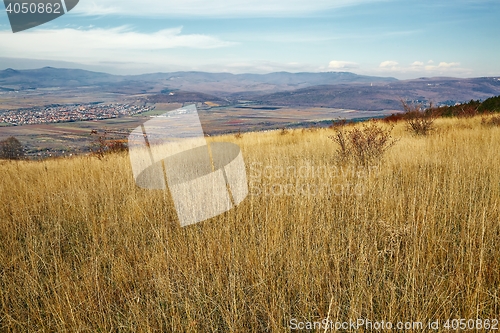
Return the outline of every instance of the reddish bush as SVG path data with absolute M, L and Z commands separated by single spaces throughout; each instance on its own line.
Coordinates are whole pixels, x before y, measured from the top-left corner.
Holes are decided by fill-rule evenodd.
M 92 154 L 96 156 L 100 159 L 104 157 L 105 154 L 109 153 L 126 151 L 128 148 L 127 144 L 127 140 L 123 139 L 110 138 L 109 134 L 106 130 L 100 135 L 97 130 L 92 130 L 90 135 L 97 135 L 96 139 L 92 143 L 90 150 Z
M 393 114 L 391 115 L 386 117 L 382 119 L 385 122 L 390 123 L 394 123 L 405 120 L 403 114 Z

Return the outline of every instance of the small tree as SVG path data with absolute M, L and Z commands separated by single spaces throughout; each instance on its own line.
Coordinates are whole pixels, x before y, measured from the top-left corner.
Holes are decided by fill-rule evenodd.
M 21 159 L 25 156 L 24 151 L 22 144 L 16 138 L 12 136 L 0 142 L 0 158 L 4 159 L 17 160 Z
M 401 100 L 401 102 L 405 111 L 404 118 L 406 122 L 408 131 L 412 132 L 417 135 L 426 135 L 430 133 L 434 128 L 433 124 L 435 119 L 437 118 L 437 111 L 433 108 L 432 103 L 428 109 L 425 109 L 422 104 L 412 104 L 405 101 Z

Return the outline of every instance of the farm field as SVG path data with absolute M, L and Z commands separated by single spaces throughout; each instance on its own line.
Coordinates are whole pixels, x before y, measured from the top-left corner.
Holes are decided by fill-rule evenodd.
M 315 126 L 325 127 L 331 125 L 332 120 L 344 119 L 349 120 L 383 117 L 400 112 L 395 110 L 375 111 L 361 111 L 342 109 L 315 107 L 295 108 L 297 107 L 281 107 L 261 105 L 248 105 L 250 106 L 230 107 L 218 107 L 200 112 L 200 117 L 202 122 L 207 129 L 209 133 L 222 134 L 230 132 L 247 131 L 253 131 L 272 130 L 278 128 L 308 127 Z
M 468 118 L 440 118 L 435 121 L 435 130 L 427 136 L 415 136 L 406 131 L 404 122 L 396 123 L 391 135 L 397 141 L 378 162 L 365 166 L 339 161 L 335 153 L 338 148 L 329 137 L 336 134 L 333 128 L 315 128 L 211 136 L 208 140 L 232 142 L 240 146 L 245 162 L 250 194 L 239 206 L 219 216 L 185 228 L 180 228 L 169 192 L 141 189 L 135 186 L 127 153 L 110 154 L 101 159 L 93 156 L 80 156 L 39 161 L 0 161 L 0 323 L 1 331 L 49 331 L 192 332 L 288 332 L 307 323 L 332 323 L 362 320 L 375 322 L 412 323 L 412 332 L 428 331 L 427 323 L 439 321 L 438 333 L 451 331 L 444 327 L 446 320 L 464 318 L 491 324 L 500 320 L 500 215 L 500 126 L 484 126 L 481 117 Z M 389 130 L 391 125 L 377 121 L 378 126 Z M 315 326 L 314 331 L 325 331 L 324 327 Z M 372 331 L 363 326 L 358 331 Z
M 90 134 L 93 130 L 100 133 L 109 132 L 109 138 L 120 140 L 125 140 L 131 131 L 153 117 L 181 107 L 181 103 L 160 103 L 151 111 L 135 115 L 103 120 L 17 126 L 3 126 L 0 132 L 0 141 L 14 135 L 27 149 L 30 156 L 46 156 L 50 154 L 54 156 L 66 156 L 70 154 L 79 154 L 88 152 L 94 138 Z M 365 111 L 343 110 L 327 108 L 305 108 L 299 109 L 261 106 L 257 108 L 249 107 L 245 108 L 237 107 L 217 107 L 206 109 L 200 109 L 199 113 L 205 132 L 210 135 L 226 133 L 235 133 L 239 131 L 258 131 L 289 127 L 330 126 L 332 119 L 354 119 L 385 116 L 398 111 Z
M 114 137 L 121 139 L 125 137 L 129 131 L 144 122 L 141 118 L 129 117 L 122 117 L 113 119 L 94 121 L 88 121 L 61 123 L 17 126 L 2 127 L 0 134 L 0 140 L 12 136 L 16 137 L 27 149 L 29 155 L 35 154 L 40 152 L 45 156 L 47 150 L 55 155 L 79 154 L 87 152 L 94 139 L 91 135 L 92 129 L 101 132 L 106 130 L 112 132 Z
M 123 94 L 106 92 L 102 92 L 95 88 L 91 89 L 84 87 L 79 87 L 77 88 L 69 88 L 65 89 L 61 88 L 50 88 L 19 91 L 5 92 L 0 93 L 0 110 L 23 108 L 37 106 L 55 104 L 53 103 L 62 104 L 91 103 L 96 101 L 107 102 L 128 101 L 135 100 L 141 97 L 141 95 L 133 95 L 125 97 Z

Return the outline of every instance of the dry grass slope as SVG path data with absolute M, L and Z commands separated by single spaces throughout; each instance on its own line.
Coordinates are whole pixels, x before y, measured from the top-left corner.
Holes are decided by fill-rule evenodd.
M 231 136 L 214 139 L 235 142 L 242 147 L 253 194 L 238 207 L 216 218 L 182 229 L 175 225 L 176 217 L 168 194 L 160 191 L 147 191 L 135 187 L 126 153 L 109 155 L 102 159 L 84 157 L 36 162 L 0 162 L 0 330 L 23 332 L 281 332 L 289 330 L 290 320 L 311 321 L 329 318 L 334 321 L 363 319 L 392 321 L 423 321 L 453 318 L 500 318 L 500 127 L 482 126 L 480 118 L 465 119 L 437 119 L 435 133 L 427 137 L 412 137 L 400 122 L 393 130 L 393 136 L 400 139 L 373 173 L 338 164 L 332 156 L 336 148 L 328 136 L 334 132 L 330 129 L 246 134 L 238 139 Z M 308 171 L 312 167 L 350 172 L 326 177 L 320 171 L 313 175 L 294 171 Z M 356 185 L 361 191 L 351 191 L 346 184 Z

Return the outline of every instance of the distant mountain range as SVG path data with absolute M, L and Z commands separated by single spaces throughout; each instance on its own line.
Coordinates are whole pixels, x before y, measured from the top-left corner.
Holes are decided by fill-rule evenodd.
M 30 91 L 51 88 L 76 90 L 83 94 L 91 94 L 96 91 L 120 94 L 143 94 L 149 102 L 202 102 L 211 101 L 220 104 L 230 104 L 240 100 L 247 100 L 259 104 L 286 106 L 343 108 L 365 110 L 400 109 L 400 99 L 428 102 L 432 101 L 438 104 L 450 104 L 500 95 L 500 78 L 494 77 L 459 79 L 461 78 L 423 78 L 412 80 L 399 80 L 388 77 L 365 76 L 347 72 L 293 73 L 283 72 L 264 74 L 242 74 L 190 72 L 159 73 L 121 76 L 75 69 L 62 69 L 46 67 L 41 69 L 25 70 L 6 69 L 0 72 L 0 93 L 12 91 Z
M 133 83 L 137 84 L 139 89 L 152 90 L 159 87 L 166 89 L 174 89 L 212 94 L 221 97 L 227 97 L 235 93 L 266 93 L 303 88 L 317 85 L 336 84 L 368 83 L 375 82 L 396 82 L 395 78 L 364 76 L 346 72 L 296 73 L 281 72 L 266 74 L 239 74 L 221 73 L 187 72 L 160 73 L 137 75 L 130 75 L 122 76 L 76 69 L 61 69 L 49 67 L 45 67 L 40 69 L 26 70 L 7 69 L 0 72 L 0 87 L 19 90 L 26 89 L 61 87 L 100 86 L 106 89 L 119 89 L 121 85 L 128 87 Z
M 484 100 L 490 97 L 500 95 L 500 78 L 475 78 L 469 79 L 447 78 L 423 78 L 414 80 L 400 81 L 384 84 L 362 85 L 326 85 L 309 87 L 292 91 L 267 94 L 258 98 L 261 103 L 274 105 L 293 106 L 349 108 L 360 110 L 394 110 L 401 109 L 401 100 L 427 104 L 431 102 L 437 105 L 453 105 L 458 102 L 466 102 L 472 100 Z

